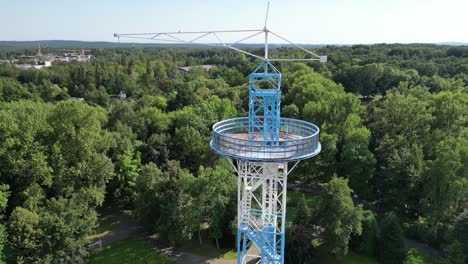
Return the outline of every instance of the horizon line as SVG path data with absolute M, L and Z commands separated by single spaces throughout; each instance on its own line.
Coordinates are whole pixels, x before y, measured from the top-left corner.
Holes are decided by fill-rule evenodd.
M 66 39 L 42 39 L 38 40 L 0 40 L 0 43 L 5 42 L 48 42 L 55 41 L 72 42 L 95 43 L 123 44 L 147 45 L 145 44 L 154 45 L 182 46 L 202 46 L 205 44 L 211 44 L 210 42 L 202 43 L 182 43 L 160 42 L 120 42 L 115 41 L 103 40 L 88 40 Z M 380 42 L 358 43 L 297 43 L 297 45 L 304 45 L 327 46 L 331 46 L 336 45 L 340 46 L 359 45 L 379 45 L 383 44 L 392 45 L 402 44 L 404 45 L 419 44 L 458 45 L 463 46 L 468 45 L 468 42 L 460 41 L 440 41 L 436 42 Z M 236 45 L 262 45 L 265 43 L 259 42 L 253 42 L 249 43 L 236 43 Z M 269 45 L 281 45 L 288 46 L 293 45 L 288 43 L 280 43 L 270 42 Z

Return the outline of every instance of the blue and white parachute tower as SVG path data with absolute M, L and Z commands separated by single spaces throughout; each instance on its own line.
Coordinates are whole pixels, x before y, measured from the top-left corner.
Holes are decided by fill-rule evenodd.
M 214 124 L 212 132 L 211 149 L 220 155 L 228 158 L 238 174 L 237 229 L 237 242 L 238 264 L 243 264 L 249 262 L 283 264 L 285 243 L 287 176 L 301 160 L 310 158 L 320 153 L 319 128 L 315 125 L 305 121 L 281 117 L 281 74 L 271 62 L 278 61 L 315 61 L 326 62 L 327 56 L 319 56 L 306 49 L 295 44 L 267 29 L 266 20 L 264 29 L 208 31 L 114 34 L 114 36 L 119 38 L 147 39 L 155 41 L 190 44 L 229 48 L 261 60 L 260 64 L 249 76 L 249 105 L 248 116 L 224 120 Z M 310 57 L 301 59 L 293 58 L 276 58 L 272 59 L 268 57 L 268 43 L 269 33 L 292 46 L 302 50 Z M 240 48 L 237 44 L 264 33 L 265 47 L 264 56 L 260 56 Z M 224 34 L 236 34 L 247 33 L 250 35 L 234 42 L 228 43 L 220 37 Z M 218 42 L 205 42 L 210 37 Z

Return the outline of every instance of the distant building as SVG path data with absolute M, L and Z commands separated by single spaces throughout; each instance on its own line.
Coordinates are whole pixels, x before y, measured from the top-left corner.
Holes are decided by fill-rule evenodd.
M 51 65 L 51 61 L 39 61 L 35 64 L 13 64 L 13 66 L 19 69 L 26 69 L 31 68 L 40 69 L 44 67 L 50 67 Z
M 55 60 L 68 62 L 73 61 L 88 61 L 92 59 L 94 57 L 91 55 L 86 55 L 84 49 L 82 49 L 79 53 L 75 52 L 65 53 L 61 56 L 59 55 L 50 55 L 53 57 L 50 59 Z
M 126 93 L 125 93 L 121 91 L 120 92 L 118 96 L 119 99 L 124 100 L 127 98 Z
M 183 74 L 189 72 L 192 68 L 197 67 L 203 68 L 205 71 L 209 71 L 217 66 L 213 65 L 196 65 L 194 66 L 190 66 L 178 67 L 179 72 Z
M 13 66 L 20 69 L 34 68 L 39 69 L 51 66 L 53 61 L 65 61 L 63 62 L 79 61 L 83 62 L 88 61 L 94 58 L 94 56 L 85 54 L 85 50 L 83 48 L 79 53 L 75 52 L 65 53 L 62 55 L 51 54 L 43 55 L 40 45 L 39 47 L 36 56 L 25 55 L 19 56 L 11 62 L 17 62 Z

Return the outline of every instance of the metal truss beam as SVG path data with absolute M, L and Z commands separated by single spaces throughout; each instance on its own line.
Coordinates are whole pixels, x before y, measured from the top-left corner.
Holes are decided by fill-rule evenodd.
M 228 48 L 255 58 L 263 60 L 280 61 L 315 61 L 326 62 L 327 60 L 326 56 L 320 56 L 307 49 L 306 49 L 267 29 L 266 26 L 262 29 L 250 29 L 228 30 L 198 31 L 187 31 L 165 32 L 130 33 L 114 33 L 114 37 L 118 38 L 119 43 L 121 38 L 149 40 L 151 41 L 184 44 L 190 44 L 215 47 Z M 268 58 L 269 40 L 269 34 L 273 35 L 292 46 L 300 49 L 307 54 L 312 55 L 312 58 L 301 58 L 297 59 L 287 58 Z M 238 44 L 242 43 L 263 33 L 265 37 L 264 48 L 264 55 L 260 56 L 239 48 Z M 220 33 L 227 34 L 254 33 L 229 43 L 221 38 Z M 204 42 L 210 37 L 214 37 L 218 42 Z

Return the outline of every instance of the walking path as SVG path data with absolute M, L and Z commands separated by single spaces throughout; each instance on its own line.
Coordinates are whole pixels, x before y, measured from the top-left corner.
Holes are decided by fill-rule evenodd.
M 405 238 L 405 242 L 408 246 L 416 249 L 426 253 L 434 257 L 438 257 L 442 258 L 444 255 L 442 251 L 429 246 L 429 245 L 411 239 Z
M 119 226 L 115 229 L 97 238 L 93 239 L 89 247 L 91 249 L 103 247 L 112 243 L 132 237 L 143 239 L 156 250 L 172 258 L 178 264 L 235 264 L 236 260 L 215 259 L 177 250 L 169 246 L 166 247 L 158 244 L 153 236 L 145 231 L 132 217 L 130 211 L 119 211 L 107 215 L 103 218 L 109 218 L 119 222 Z

